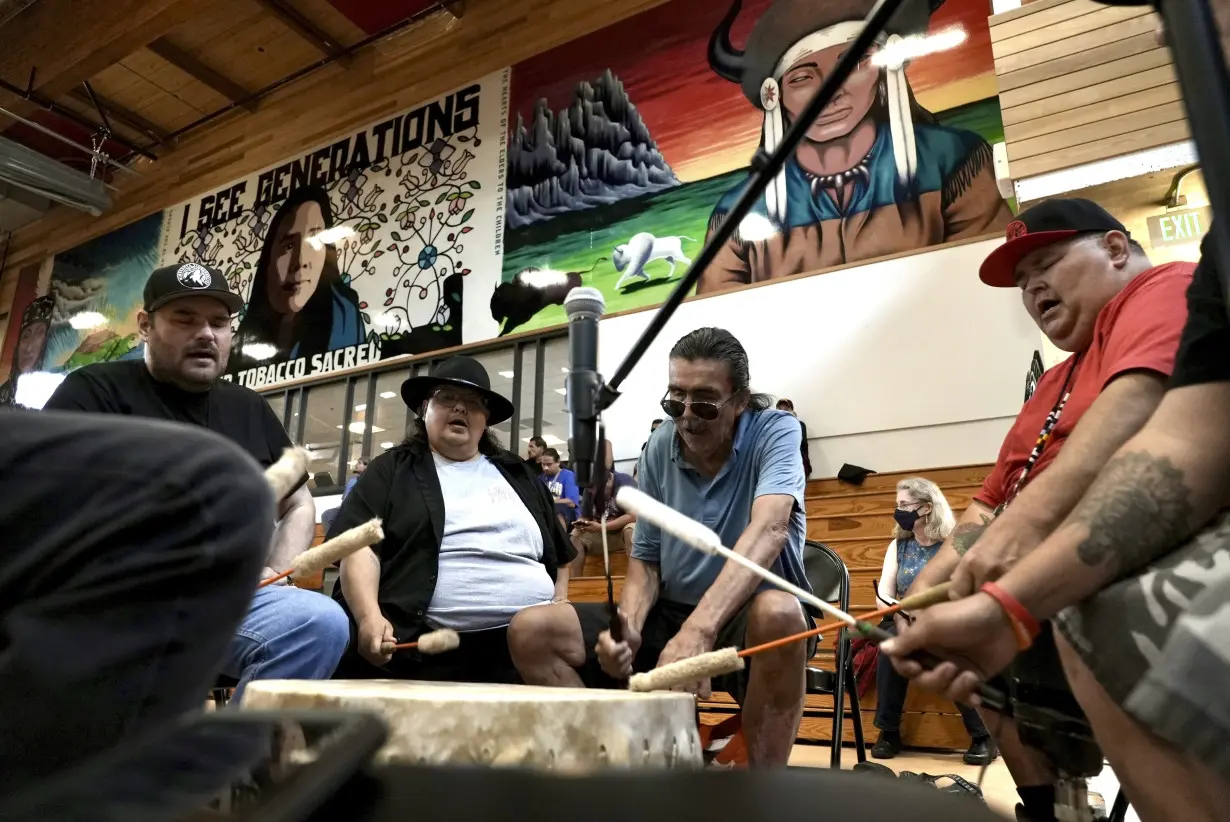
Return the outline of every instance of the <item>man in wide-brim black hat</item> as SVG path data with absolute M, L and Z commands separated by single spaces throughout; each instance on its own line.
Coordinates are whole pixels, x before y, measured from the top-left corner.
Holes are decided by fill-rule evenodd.
M 916 101 L 904 72 L 911 58 L 954 48 L 966 39 L 959 28 L 927 34 L 931 14 L 944 0 L 905 0 L 871 50 L 824 111 L 813 121 L 800 145 L 699 281 L 698 292 L 792 275 L 1000 231 L 1013 217 L 998 191 L 991 148 L 978 133 L 942 125 Z M 766 153 L 776 150 L 791 122 L 808 104 L 862 28 L 875 0 L 776 0 L 757 21 L 742 51 L 731 45 L 730 32 L 742 5 L 736 0 L 709 40 L 709 63 L 717 75 L 741 85 L 745 97 L 764 114 L 762 145 Z M 741 180 L 722 197 L 710 217 L 710 232 L 719 226 L 745 188 Z
M 333 595 L 351 619 L 351 644 L 337 671 L 340 678 L 385 678 L 508 683 L 520 681 L 508 650 L 507 625 L 520 609 L 567 598 L 568 565 L 576 553 L 557 520 L 552 499 L 545 486 L 517 455 L 501 447 L 489 428 L 512 417 L 514 404 L 491 388 L 487 370 L 474 358 L 458 355 L 441 361 L 430 374 L 405 380 L 401 396 L 415 415 L 407 441 L 373 459 L 346 497 L 329 531 L 330 537 L 377 517 L 383 520 L 385 540 L 344 560 Z M 385 652 L 384 643 L 413 641 L 423 632 L 448 628 L 462 635 L 458 649 L 425 657 L 414 650 Z

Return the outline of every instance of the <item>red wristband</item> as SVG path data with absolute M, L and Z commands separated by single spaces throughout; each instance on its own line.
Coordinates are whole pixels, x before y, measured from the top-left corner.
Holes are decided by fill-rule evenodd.
M 1018 647 L 1022 651 L 1031 646 L 1033 641 L 1041 631 L 1041 626 L 1029 611 L 1013 596 L 993 582 L 987 582 L 982 585 L 980 590 L 995 599 L 1007 616 L 1016 636 Z

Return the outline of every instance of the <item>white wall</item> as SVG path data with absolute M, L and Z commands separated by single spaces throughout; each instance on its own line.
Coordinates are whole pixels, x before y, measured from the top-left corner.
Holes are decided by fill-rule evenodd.
M 604 417 L 618 463 L 637 458 L 652 419 L 662 415 L 658 404 L 666 389 L 668 352 L 679 337 L 706 324 L 725 328 L 737 336 L 749 352 L 753 390 L 791 398 L 808 428 L 814 477 L 833 476 L 844 461 L 880 472 L 993 461 L 1003 436 L 1022 403 L 1026 375 L 1033 351 L 1040 348 L 1040 334 L 1022 307 L 1017 290 L 985 287 L 977 278 L 978 265 L 1001 240 L 988 240 L 684 303 L 622 388 L 622 396 Z M 651 311 L 603 320 L 600 333 L 600 370 L 608 378 L 652 317 Z

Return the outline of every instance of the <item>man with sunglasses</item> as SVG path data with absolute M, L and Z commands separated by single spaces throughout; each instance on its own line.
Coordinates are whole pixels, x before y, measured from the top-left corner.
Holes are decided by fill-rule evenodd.
M 729 546 L 805 589 L 809 587 L 801 560 L 805 536 L 804 487 L 799 423 L 791 414 L 771 409 L 769 398 L 750 391 L 747 351 L 728 331 L 702 327 L 679 340 L 670 353 L 668 389 L 661 405 L 671 419 L 654 433 L 641 458 L 640 490 L 715 530 Z M 643 521 L 637 527 L 620 604 L 623 641 L 615 642 L 608 631 L 609 617 L 606 604 L 556 604 L 522 610 L 510 625 L 509 642 L 518 670 L 530 685 L 617 687 L 631 674 L 728 646 L 747 647 L 806 630 L 812 622 L 796 598 L 765 584 L 744 568 L 704 554 Z M 734 696 L 743 707 L 743 724 L 752 765 L 785 765 L 796 735 L 805 693 L 805 665 L 815 644 L 793 643 L 757 656 L 744 671 L 719 678 L 713 686 Z M 689 689 L 703 697 L 711 692 L 708 681 L 692 683 Z

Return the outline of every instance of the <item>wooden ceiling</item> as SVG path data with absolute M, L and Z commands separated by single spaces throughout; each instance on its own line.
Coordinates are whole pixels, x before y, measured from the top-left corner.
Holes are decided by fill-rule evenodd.
M 321 141 L 664 2 L 658 0 L 449 0 L 152 0 L 9 0 L 25 7 L 0 26 L 0 108 L 87 146 L 106 120 L 112 138 L 104 144 L 109 155 L 137 173 L 111 170 L 113 208 L 98 218 L 61 206 L 12 235 L 4 274 L 256 170 Z M 34 128 L 0 114 L 2 134 L 86 170 L 91 158 Z

